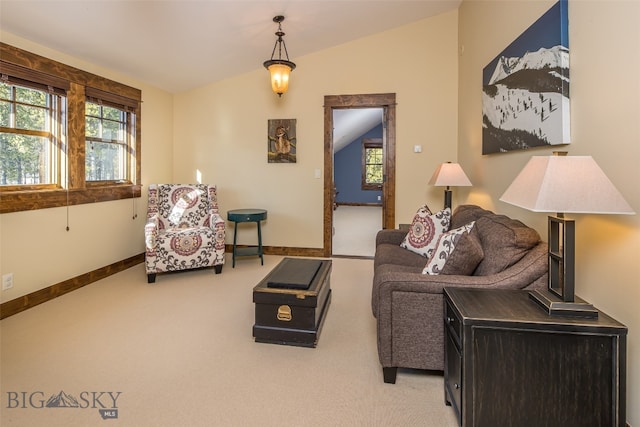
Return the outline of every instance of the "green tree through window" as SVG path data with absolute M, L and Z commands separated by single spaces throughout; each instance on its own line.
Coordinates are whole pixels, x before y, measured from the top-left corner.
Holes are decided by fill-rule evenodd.
M 87 101 L 85 105 L 85 132 L 86 136 L 85 159 L 86 181 L 122 181 L 128 179 L 129 163 L 128 148 L 131 143 L 132 139 L 128 124 L 133 116 L 124 109 L 105 105 L 101 103 Z
M 14 84 L 4 80 L 0 85 L 0 152 L 0 186 L 32 186 L 37 187 L 45 185 L 59 184 L 59 167 L 56 146 L 62 135 L 61 117 L 64 115 L 65 97 L 45 90 Z

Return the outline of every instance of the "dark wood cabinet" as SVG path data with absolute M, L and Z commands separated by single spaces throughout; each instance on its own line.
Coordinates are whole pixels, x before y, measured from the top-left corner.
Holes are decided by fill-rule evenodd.
M 529 298 L 528 291 L 446 288 L 444 313 L 445 325 L 445 402 L 453 407 L 461 426 L 493 427 L 522 426 L 625 426 L 626 348 L 627 328 L 601 311 L 595 319 L 550 316 Z

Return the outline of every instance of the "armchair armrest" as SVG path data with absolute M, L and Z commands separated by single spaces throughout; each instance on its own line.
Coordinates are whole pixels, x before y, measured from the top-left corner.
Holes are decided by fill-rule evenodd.
M 148 216 L 146 221 L 144 230 L 145 240 L 145 245 L 147 250 L 153 250 L 156 245 L 156 239 L 159 227 L 159 218 L 157 213 Z
M 209 219 L 209 223 L 211 228 L 216 229 L 221 223 L 223 226 L 227 223 L 225 221 L 220 214 L 216 211 L 211 211 Z

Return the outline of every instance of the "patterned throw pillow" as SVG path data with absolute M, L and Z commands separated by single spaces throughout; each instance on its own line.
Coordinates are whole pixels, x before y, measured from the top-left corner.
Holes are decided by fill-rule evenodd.
M 433 215 L 426 205 L 419 209 L 414 217 L 408 233 L 400 246 L 413 252 L 429 258 L 435 246 L 440 235 L 449 230 L 451 215 L 451 208 L 446 208 L 434 214 Z
M 425 266 L 422 273 L 431 275 L 446 274 L 471 275 L 480 262 L 484 258 L 484 253 L 475 227 L 475 221 L 460 227 L 449 231 L 441 235 L 431 257 Z

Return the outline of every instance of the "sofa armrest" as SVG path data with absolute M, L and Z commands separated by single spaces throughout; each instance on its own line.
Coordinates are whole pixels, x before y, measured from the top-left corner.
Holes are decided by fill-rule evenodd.
M 408 232 L 408 230 L 390 229 L 384 229 L 377 232 L 376 237 L 376 246 L 383 244 L 389 244 L 400 245 L 404 239 Z

